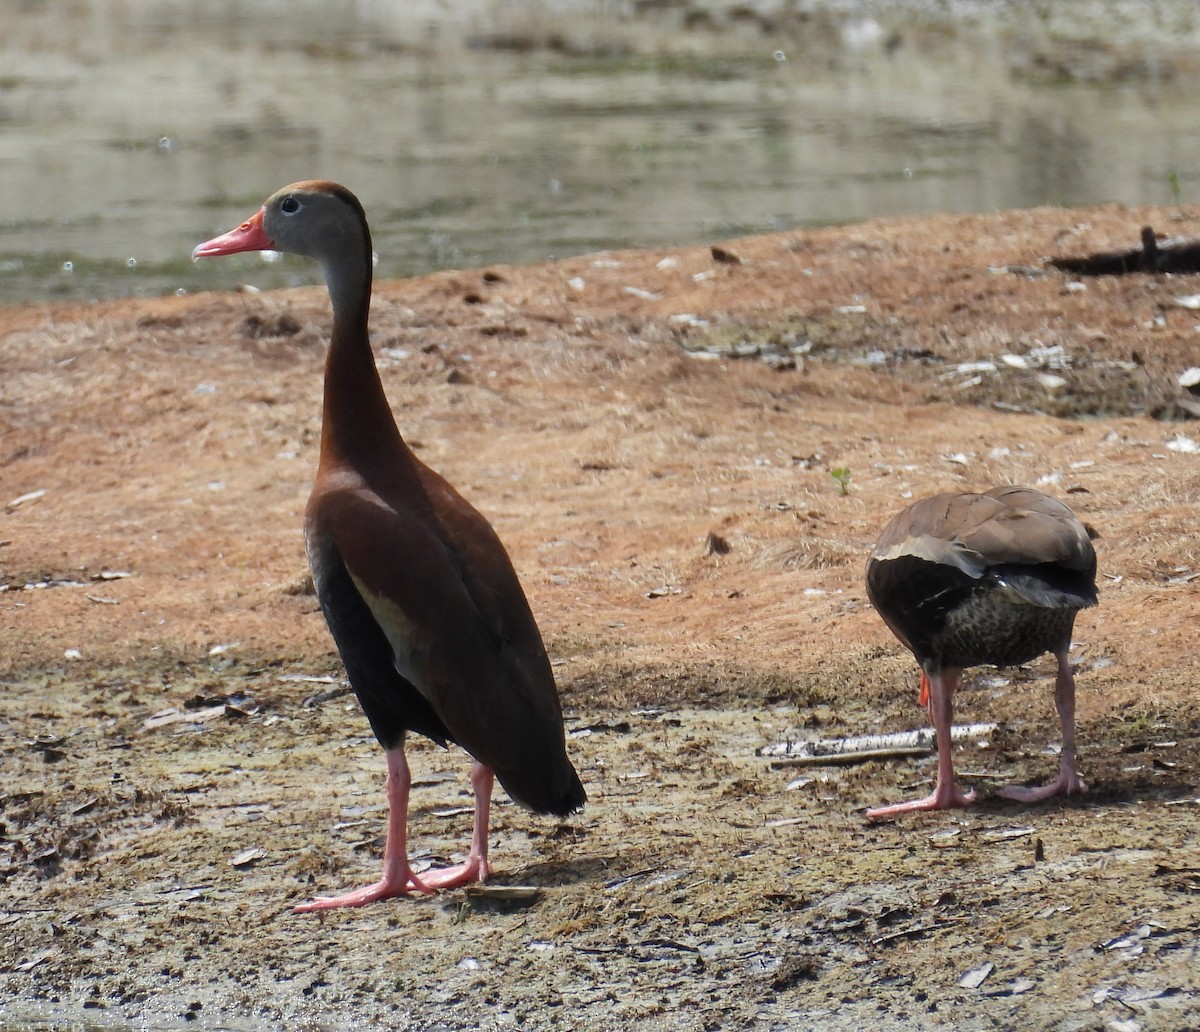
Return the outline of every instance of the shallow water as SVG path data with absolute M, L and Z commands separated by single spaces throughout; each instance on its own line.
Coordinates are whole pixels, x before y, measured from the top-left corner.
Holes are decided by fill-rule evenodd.
M 524 262 L 614 247 L 698 242 L 795 226 L 847 222 L 874 215 L 1100 202 L 1188 203 L 1200 200 L 1200 99 L 1196 54 L 1197 16 L 1189 0 L 1155 5 L 1155 21 L 1117 17 L 1128 5 L 1098 3 L 1108 21 L 1051 25 L 1025 15 L 937 21 L 930 16 L 846 14 L 771 19 L 746 15 L 755 5 L 634 10 L 615 3 L 457 3 L 451 16 L 439 4 L 358 0 L 197 4 L 174 0 L 68 0 L 55 6 L 5 0 L 0 68 L 0 301 L 161 293 L 251 281 L 262 287 L 314 280 L 314 270 L 298 260 L 265 264 L 258 255 L 193 266 L 187 258 L 194 244 L 243 220 L 277 185 L 318 175 L 341 180 L 361 195 L 372 221 L 381 277 L 403 276 L 436 268 Z

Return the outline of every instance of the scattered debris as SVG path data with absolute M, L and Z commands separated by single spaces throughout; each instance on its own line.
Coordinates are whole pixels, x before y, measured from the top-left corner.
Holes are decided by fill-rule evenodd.
M 706 536 L 704 547 L 704 553 L 706 556 L 717 555 L 725 555 L 729 553 L 731 549 L 731 545 L 727 539 L 711 530 Z
M 1031 827 L 1023 827 L 1019 828 L 1013 828 L 996 831 L 989 831 L 985 832 L 980 836 L 982 841 L 987 842 L 1001 842 L 1019 838 L 1025 838 L 1031 836 L 1036 830 Z
M 1139 954 L 1144 951 L 1143 941 L 1166 927 L 1157 922 L 1149 922 L 1140 925 L 1130 933 L 1100 943 L 1098 948 L 1105 950 L 1129 950 L 1131 956 Z
M 632 725 L 627 721 L 621 721 L 614 723 L 600 722 L 572 728 L 567 734 L 571 737 L 584 737 L 598 733 L 606 733 L 629 734 L 632 730 Z
M 341 682 L 338 687 L 325 691 L 317 693 L 304 699 L 302 706 L 307 709 L 314 708 L 328 701 L 346 696 L 353 692 L 352 686 Z M 303 678 L 303 680 L 310 680 L 322 683 L 340 683 L 334 678 Z
M 1200 238 L 1158 238 L 1151 226 L 1141 228 L 1141 247 L 1098 252 L 1082 257 L 1050 258 L 1047 264 L 1062 271 L 1091 276 L 1139 273 L 1168 273 L 1179 274 L 1200 272 Z
M 779 992 L 790 988 L 803 981 L 816 981 L 820 974 L 820 966 L 815 957 L 801 955 L 784 957 L 768 977 L 768 982 L 772 990 Z

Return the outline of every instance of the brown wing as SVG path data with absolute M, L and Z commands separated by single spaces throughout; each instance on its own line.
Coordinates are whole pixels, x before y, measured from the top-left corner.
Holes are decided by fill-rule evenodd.
M 421 468 L 431 508 L 388 502 L 351 471 L 323 477 L 310 505 L 308 525 L 310 553 L 333 568 L 313 572 L 319 588 L 343 567 L 374 626 L 338 638 L 339 651 L 362 655 L 359 643 L 372 631 L 380 630 L 390 644 L 394 668 L 425 700 L 453 740 L 490 767 L 513 798 L 539 811 L 566 812 L 583 803 L 583 790 L 566 756 L 559 697 L 540 635 L 508 556 L 487 521 L 434 473 Z M 373 705 L 387 707 L 389 700 L 375 698 Z
M 1095 604 L 1096 557 L 1086 529 L 1063 503 L 1030 488 L 1004 487 L 983 493 L 944 493 L 920 500 L 900 512 L 885 528 L 867 564 L 866 583 L 871 602 L 894 633 L 921 658 L 937 652 L 935 645 L 951 613 L 980 590 L 1008 591 L 1037 606 L 1072 611 Z
M 979 577 L 988 566 L 1058 564 L 1070 569 L 1083 571 L 1095 564 L 1095 553 L 1086 529 L 1065 504 L 1036 490 L 1024 487 L 1005 486 L 982 493 L 942 493 L 913 503 L 894 518 L 881 535 L 871 557 L 884 561 L 904 554 L 955 566 L 969 575 Z

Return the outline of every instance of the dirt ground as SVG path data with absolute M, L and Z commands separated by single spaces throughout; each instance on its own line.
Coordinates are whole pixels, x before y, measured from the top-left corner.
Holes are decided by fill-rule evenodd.
M 377 285 L 372 332 L 386 387 L 409 442 L 491 518 L 513 556 L 555 662 L 574 757 L 591 797 L 582 814 L 557 824 L 496 800 L 493 885 L 537 886 L 533 899 L 451 892 L 321 916 L 290 913 L 300 899 L 374 880 L 383 844 L 383 760 L 342 674 L 306 577 L 299 524 L 314 461 L 328 308 L 323 288 L 0 310 L 0 665 L 0 1027 L 310 1029 L 1156 1029 L 1200 1027 L 1200 697 L 1196 687 L 1200 589 L 1200 430 L 1181 417 L 1179 374 L 1200 363 L 1199 279 L 1138 276 L 1080 281 L 1043 267 L 1044 257 L 1136 244 L 1142 224 L 1175 234 L 1200 233 L 1200 212 L 1101 208 L 890 220 L 678 250 L 597 255 L 539 266 L 457 272 Z M 864 600 L 864 556 L 889 516 L 919 494 L 1007 482 L 1036 484 L 1064 498 L 1099 532 L 1102 602 L 1076 623 L 1080 745 L 1090 796 L 1026 807 L 993 798 L 995 785 L 1046 780 L 1057 766 L 1049 657 L 1020 670 L 974 672 L 957 701 L 960 722 L 996 722 L 996 732 L 956 748 L 961 773 L 985 798 L 973 810 L 867 823 L 864 808 L 927 790 L 931 756 L 840 766 L 784 765 L 759 751 L 776 742 L 922 728 L 914 664 Z M 461 855 L 470 826 L 466 756 L 414 740 L 414 846 L 434 861 Z M 255 258 L 225 260 L 231 286 L 254 277 Z

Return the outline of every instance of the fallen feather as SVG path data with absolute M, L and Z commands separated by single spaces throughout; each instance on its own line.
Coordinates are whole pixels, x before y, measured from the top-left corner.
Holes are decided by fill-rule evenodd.
M 1169 450 L 1181 453 L 1190 454 L 1200 452 L 1200 445 L 1197 441 L 1182 434 L 1178 434 L 1165 444 Z
M 979 988 L 992 972 L 995 966 L 992 962 L 986 962 L 976 968 L 969 970 L 960 977 L 957 984 L 961 987 L 971 989 Z
M 236 868 L 241 868 L 253 865 L 256 861 L 264 858 L 268 855 L 265 850 L 256 847 L 252 847 L 244 850 L 233 857 L 228 862 L 229 866 Z
M 180 722 L 206 722 L 220 716 L 225 715 L 228 707 L 223 703 L 216 706 L 201 709 L 181 711 L 174 707 L 160 711 L 143 721 L 142 730 L 150 730 Z
M 6 509 L 11 511 L 24 504 L 38 500 L 45 496 L 47 492 L 44 488 L 21 495 L 7 503 Z

